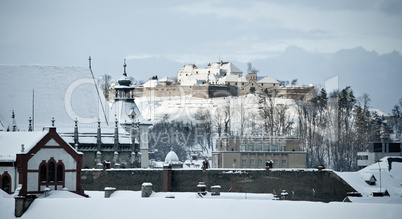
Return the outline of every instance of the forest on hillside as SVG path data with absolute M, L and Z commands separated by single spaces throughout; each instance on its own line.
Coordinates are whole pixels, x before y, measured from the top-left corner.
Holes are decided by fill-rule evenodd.
M 368 143 L 374 141 L 380 141 L 381 130 L 385 128 L 387 133 L 396 136 L 401 136 L 402 124 L 402 99 L 394 106 L 391 117 L 386 117 L 370 110 L 370 97 L 366 94 L 360 97 L 355 97 L 351 87 L 347 87 L 341 90 L 332 92 L 328 94 L 325 89 L 314 89 L 313 98 L 302 100 L 294 100 L 292 104 L 279 104 L 275 94 L 265 92 L 258 95 L 258 109 L 252 112 L 241 104 L 234 106 L 228 103 L 215 108 L 201 108 L 196 111 L 191 121 L 170 120 L 167 113 L 160 122 L 153 125 L 149 135 L 150 147 L 155 156 L 155 160 L 163 160 L 167 153 L 172 149 L 176 152 L 181 160 L 187 159 L 192 154 L 201 152 L 206 156 L 215 150 L 213 146 L 216 139 L 224 135 L 292 136 L 298 137 L 300 141 L 300 149 L 307 152 L 306 167 L 316 167 L 320 165 L 339 171 L 352 171 L 357 170 L 357 152 L 364 151 L 368 148 Z M 235 117 L 237 121 L 237 126 L 233 126 Z

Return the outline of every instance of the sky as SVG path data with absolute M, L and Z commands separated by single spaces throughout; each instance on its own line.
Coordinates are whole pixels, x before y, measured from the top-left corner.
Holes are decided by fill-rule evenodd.
M 344 0 L 334 1 L 312 0 L 300 1 L 296 0 L 282 1 L 277 0 L 267 1 L 218 0 L 202 1 L 180 0 L 164 1 L 160 0 L 138 1 L 52 1 L 48 0 L 26 1 L 0 0 L 0 64 L 76 66 L 88 66 L 88 56 L 92 56 L 92 64 L 95 75 L 109 74 L 118 79 L 123 71 L 123 59 L 127 59 L 128 74 L 139 80 L 146 80 L 154 75 L 165 76 L 175 76 L 183 64 L 196 63 L 200 68 L 211 62 L 222 60 L 232 62 L 246 72 L 246 62 L 252 62 L 262 75 L 274 76 L 278 79 L 292 80 L 296 76 L 301 84 L 318 84 L 341 73 L 331 63 L 348 67 L 347 59 L 339 63 L 336 55 L 342 52 L 360 52 L 351 56 L 356 59 L 362 55 L 376 55 L 372 61 L 379 62 L 384 59 L 401 59 L 402 43 L 402 0 Z M 388 81 L 395 80 L 394 75 L 402 79 L 402 67 L 394 60 L 391 74 L 382 68 L 376 73 L 383 75 Z M 399 89 L 386 96 L 393 95 L 389 104 L 373 103 L 377 108 L 384 106 L 389 113 L 402 95 Z M 349 76 L 340 75 L 339 80 L 354 85 L 360 95 L 371 90 L 365 87 L 359 88 L 359 82 L 353 82 Z M 364 72 L 364 68 L 356 69 L 354 65 L 353 70 Z M 300 62 L 310 56 L 306 63 Z

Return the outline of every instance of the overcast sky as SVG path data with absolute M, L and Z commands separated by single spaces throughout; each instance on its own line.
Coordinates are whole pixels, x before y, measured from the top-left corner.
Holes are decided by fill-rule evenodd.
M 137 1 L 28 1 L 0 0 L 0 64 L 29 64 L 75 66 L 86 66 L 89 54 L 93 59 L 94 70 L 98 74 L 110 74 L 115 77 L 121 76 L 123 59 L 127 57 L 129 66 L 136 69 L 133 65 L 148 64 L 143 72 L 132 72 L 134 77 L 145 80 L 155 74 L 163 75 L 175 75 L 183 63 L 203 64 L 221 59 L 239 63 L 253 62 L 279 56 L 289 47 L 296 46 L 307 52 L 324 54 L 337 52 L 340 50 L 361 47 L 368 51 L 375 51 L 380 55 L 402 51 L 402 0 L 396 0 L 308 0 L 304 1 L 294 0 L 285 1 L 231 0 L 193 1 L 186 0 L 158 1 L 147 0 Z M 179 63 L 176 67 L 161 69 L 166 62 Z M 160 60 L 160 64 L 150 64 L 150 60 Z M 261 72 L 264 76 L 270 73 Z

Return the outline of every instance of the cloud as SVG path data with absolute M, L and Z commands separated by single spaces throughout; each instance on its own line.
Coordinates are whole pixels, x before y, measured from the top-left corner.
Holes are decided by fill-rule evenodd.
M 158 58 L 161 56 L 159 55 L 143 54 L 136 54 L 134 55 L 130 55 L 126 56 L 125 60 L 126 59 L 128 60 L 135 59 L 143 59 L 154 58 Z
M 398 0 L 387 0 L 389 1 L 384 1 L 379 4 L 379 8 L 385 13 L 389 15 L 391 15 L 402 16 L 402 1 Z

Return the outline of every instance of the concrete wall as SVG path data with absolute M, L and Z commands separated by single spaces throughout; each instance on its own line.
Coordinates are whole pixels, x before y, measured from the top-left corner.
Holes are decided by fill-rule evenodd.
M 325 201 L 323 202 L 336 201 L 341 201 L 345 198 L 347 192 L 356 191 L 333 172 L 328 170 L 321 171 L 313 170 L 276 170 L 270 171 L 262 170 L 228 169 L 188 170 L 172 170 L 172 192 L 196 192 L 197 188 L 198 182 L 205 182 L 209 191 L 212 185 L 221 185 L 221 192 L 226 192 L 275 193 L 279 196 L 282 190 L 286 190 L 289 194 L 287 199 L 294 200 Z M 119 190 L 141 190 L 141 186 L 143 182 L 152 182 L 154 192 L 162 192 L 163 178 L 162 170 L 142 170 L 138 169 L 114 170 L 84 170 L 82 172 L 82 185 L 85 190 L 101 190 L 109 186 L 117 188 Z

